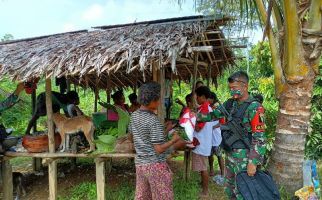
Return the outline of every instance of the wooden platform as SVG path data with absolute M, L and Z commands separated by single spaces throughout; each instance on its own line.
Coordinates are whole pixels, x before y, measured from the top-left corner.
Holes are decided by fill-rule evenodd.
M 98 153 L 100 154 L 92 153 L 66 153 L 62 152 L 50 153 L 47 152 L 43 153 L 38 153 L 18 152 L 5 152 L 4 154 L 4 158 L 7 159 L 8 159 L 16 157 L 23 157 L 42 158 L 134 158 L 136 154 L 132 153 Z
M 106 166 L 111 165 L 112 159 L 115 158 L 134 158 L 136 154 L 132 153 L 98 153 L 100 154 L 92 153 L 71 153 L 59 152 L 51 153 L 47 152 L 41 153 L 15 152 L 11 152 L 9 151 L 0 156 L 1 168 L 1 174 L 4 180 L 3 183 L 3 193 L 4 199 L 13 199 L 12 167 L 9 160 L 18 157 L 45 158 L 48 164 L 49 188 L 50 191 L 53 191 L 48 199 L 57 199 L 57 161 L 61 158 L 94 158 L 96 169 L 97 200 L 105 200 L 106 198 L 105 194 L 106 178 L 105 180 L 106 175 L 105 171 L 107 167 Z M 189 150 L 184 152 L 184 165 L 185 163 L 184 173 L 185 173 L 184 177 L 187 181 L 190 176 L 191 150 L 190 152 Z

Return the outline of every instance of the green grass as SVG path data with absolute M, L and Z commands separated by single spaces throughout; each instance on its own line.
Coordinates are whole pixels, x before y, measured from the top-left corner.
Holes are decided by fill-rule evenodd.
M 188 182 L 184 181 L 183 176 L 183 171 L 180 170 L 174 174 L 173 182 L 174 194 L 175 200 L 187 200 L 185 199 L 193 200 L 197 200 L 198 194 L 201 188 L 200 183 L 200 178 L 199 174 L 195 173 L 191 173 L 191 178 Z M 106 194 L 107 200 L 123 200 L 134 199 L 135 193 L 135 182 L 126 180 L 126 181 L 121 180 L 111 186 L 107 181 Z M 77 185 L 70 190 L 66 192 L 67 195 L 59 197 L 59 200 L 89 200 L 96 199 L 96 186 L 95 182 L 85 182 Z M 209 184 L 211 199 L 226 199 L 222 187 L 219 187 L 212 183 L 211 179 Z

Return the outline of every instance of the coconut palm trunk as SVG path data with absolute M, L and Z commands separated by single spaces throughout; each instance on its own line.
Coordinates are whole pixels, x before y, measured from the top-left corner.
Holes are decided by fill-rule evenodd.
M 284 187 L 287 191 L 292 193 L 303 186 L 302 166 L 304 158 L 305 142 L 306 136 L 310 131 L 311 103 L 314 81 L 316 76 L 319 72 L 318 65 L 320 59 L 322 38 L 321 33 L 321 0 L 302 1 L 288 0 L 281 1 L 279 8 L 276 0 L 272 0 L 272 15 L 278 24 L 274 27 L 279 31 L 274 34 L 272 30 L 272 26 L 267 19 L 267 13 L 262 0 L 256 0 L 257 6 L 261 15 L 262 21 L 266 23 L 267 33 L 272 53 L 276 95 L 279 101 L 279 109 L 277 121 L 275 141 L 273 151 L 269 163 L 268 168 L 279 185 Z M 304 16 L 309 17 L 306 20 Z

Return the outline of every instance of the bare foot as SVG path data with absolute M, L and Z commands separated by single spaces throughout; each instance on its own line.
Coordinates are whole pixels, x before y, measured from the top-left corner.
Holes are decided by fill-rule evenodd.
M 215 175 L 214 171 L 212 169 L 209 173 L 209 177 L 210 175 L 211 177 Z

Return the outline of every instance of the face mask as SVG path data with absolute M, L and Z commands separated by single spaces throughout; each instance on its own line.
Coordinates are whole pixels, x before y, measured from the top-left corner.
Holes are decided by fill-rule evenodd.
M 230 90 L 230 95 L 234 98 L 238 98 L 242 96 L 242 92 L 239 90 Z

